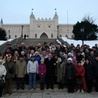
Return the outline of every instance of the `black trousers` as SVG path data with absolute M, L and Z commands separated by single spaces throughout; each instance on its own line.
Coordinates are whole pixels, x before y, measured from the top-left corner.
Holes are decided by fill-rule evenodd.
M 3 89 L 4 88 L 0 88 L 0 97 L 2 97 Z
M 49 89 L 49 88 L 54 89 L 54 78 L 52 77 L 46 77 L 46 88 Z
M 67 80 L 68 88 L 68 93 L 73 93 L 74 91 L 74 79 L 69 79 Z
M 17 77 L 17 90 L 21 88 L 22 89 L 26 88 L 24 86 L 24 78 L 21 78 Z
M 88 92 L 92 92 L 93 80 L 94 79 L 86 79 L 87 90 Z
M 95 78 L 95 89 L 97 93 L 98 91 L 98 78 Z

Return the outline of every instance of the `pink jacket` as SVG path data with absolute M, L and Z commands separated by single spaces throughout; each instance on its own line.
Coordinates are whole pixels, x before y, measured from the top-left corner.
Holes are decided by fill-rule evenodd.
M 46 75 L 46 65 L 44 64 L 40 64 L 38 67 L 38 72 L 40 77 L 45 77 Z

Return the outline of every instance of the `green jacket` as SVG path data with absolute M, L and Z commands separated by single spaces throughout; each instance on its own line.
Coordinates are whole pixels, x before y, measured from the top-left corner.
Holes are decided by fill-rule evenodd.
M 11 78 L 15 75 L 15 64 L 11 61 L 6 61 L 4 64 L 5 67 L 7 71 L 6 78 L 6 79 Z

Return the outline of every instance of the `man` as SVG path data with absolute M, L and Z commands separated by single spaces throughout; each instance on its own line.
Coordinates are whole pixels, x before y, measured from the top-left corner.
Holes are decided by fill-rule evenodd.
M 7 59 L 4 64 L 5 67 L 7 71 L 6 77 L 5 81 L 6 81 L 4 92 L 5 93 L 11 94 L 12 92 L 11 88 L 12 84 L 12 77 L 14 77 L 15 73 L 14 74 L 15 70 L 15 66 L 11 59 L 12 55 L 11 57 L 11 54 L 7 54 L 9 55 L 6 55 Z
M 38 72 L 38 61 L 35 60 L 34 56 L 35 55 L 31 56 L 31 60 L 28 61 L 27 68 L 27 72 L 29 75 L 29 85 L 30 91 L 32 89 L 36 90 L 36 75 Z
M 93 69 L 95 80 L 95 91 L 98 92 L 98 54 L 96 54 L 95 57 L 95 59 L 93 63 L 92 62 L 93 68 Z
M 17 90 L 21 88 L 22 89 L 24 89 L 25 88 L 24 83 L 24 78 L 26 74 L 26 61 L 24 60 L 24 56 L 20 55 L 19 59 L 16 63 L 16 70 L 17 84 Z
M 49 88 L 54 89 L 54 80 L 55 72 L 55 68 L 54 64 L 55 62 L 53 58 L 51 53 L 47 56 L 49 57 L 45 59 L 46 69 L 47 69 L 46 74 L 46 88 L 49 89 Z

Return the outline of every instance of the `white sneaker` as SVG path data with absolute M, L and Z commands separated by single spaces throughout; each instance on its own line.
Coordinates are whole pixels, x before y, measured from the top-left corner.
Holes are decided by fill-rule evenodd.
M 85 91 L 81 90 L 82 93 L 85 93 L 83 92 Z
M 79 88 L 77 92 L 79 93 L 80 92 Z

